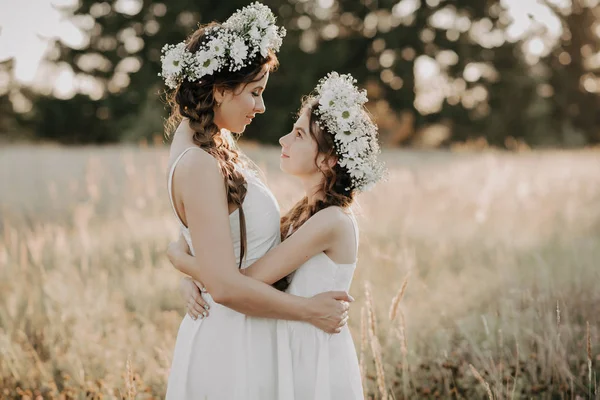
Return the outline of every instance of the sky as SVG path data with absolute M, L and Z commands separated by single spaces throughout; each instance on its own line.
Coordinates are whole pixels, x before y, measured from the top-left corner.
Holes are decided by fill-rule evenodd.
M 32 81 L 34 77 L 39 64 L 48 46 L 48 41 L 56 37 L 61 37 L 67 40 L 77 38 L 79 30 L 63 17 L 59 11 L 51 5 L 62 6 L 73 5 L 73 0 L 0 0 L 0 61 L 13 57 L 15 61 L 15 75 L 20 82 L 27 83 Z

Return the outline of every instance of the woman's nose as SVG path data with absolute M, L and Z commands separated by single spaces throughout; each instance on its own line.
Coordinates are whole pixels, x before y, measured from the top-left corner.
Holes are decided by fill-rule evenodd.
M 261 95 L 259 99 L 259 100 L 255 102 L 255 105 L 254 112 L 257 113 L 261 114 L 265 112 L 266 111 L 266 107 L 264 101 L 264 100 Z
M 287 135 L 282 136 L 279 140 L 280 145 L 283 147 L 287 146 L 286 145 L 286 140 L 289 135 L 290 134 L 285 134 Z

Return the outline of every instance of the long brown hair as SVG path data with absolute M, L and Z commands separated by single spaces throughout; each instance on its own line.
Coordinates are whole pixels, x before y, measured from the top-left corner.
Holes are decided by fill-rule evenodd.
M 317 144 L 317 153 L 315 157 L 315 163 L 323 175 L 320 191 L 323 197 L 312 204 L 308 204 L 308 198 L 304 197 L 291 208 L 280 220 L 281 234 L 282 241 L 286 239 L 309 219 L 319 211 L 331 206 L 348 207 L 352 204 L 355 196 L 355 190 L 351 189 L 351 177 L 346 168 L 341 166 L 337 163 L 331 168 L 322 169 L 318 162 L 319 155 L 325 156 L 322 164 L 327 165 L 328 159 L 337 158 L 335 142 L 332 133 L 328 131 L 325 124 L 319 124 L 316 112 L 318 105 L 318 97 L 306 97 L 303 102 L 298 115 L 308 112 L 309 122 L 309 133 Z M 288 276 L 273 284 L 276 288 L 283 291 L 289 286 Z
M 260 80 L 267 71 L 274 71 L 279 64 L 276 55 L 271 51 L 263 58 L 260 53 L 243 68 L 235 72 L 224 69 L 211 75 L 207 75 L 197 82 L 190 82 L 184 79 L 173 92 L 168 95 L 168 102 L 171 107 L 171 114 L 167 122 L 167 132 L 173 133 L 184 117 L 188 119 L 190 128 L 194 131 L 193 142 L 214 157 L 217 161 L 225 182 L 227 198 L 228 202 L 237 206 L 239 211 L 239 218 L 241 242 L 239 260 L 240 269 L 246 253 L 247 244 L 245 215 L 242 207 L 247 191 L 246 179 L 236 165 L 241 166 L 245 164 L 244 158 L 233 143 L 221 134 L 219 127 L 214 123 L 214 107 L 218 105 L 213 95 L 215 90 L 227 90 L 237 93 L 245 88 L 247 84 Z M 219 23 L 214 22 L 200 27 L 187 39 L 187 49 L 192 53 L 197 52 L 207 39 L 206 32 L 208 28 L 220 27 Z

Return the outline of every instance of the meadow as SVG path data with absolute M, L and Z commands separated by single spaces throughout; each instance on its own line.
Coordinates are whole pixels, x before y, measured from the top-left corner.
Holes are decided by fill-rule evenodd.
M 355 297 L 349 322 L 361 362 L 367 399 L 600 399 L 600 152 L 596 150 L 505 153 L 496 151 L 472 152 L 385 150 L 384 155 L 390 172 L 386 181 L 360 197 L 356 209 L 361 230 L 359 262 L 350 293 Z M 169 242 L 177 237 L 177 223 L 169 208 L 166 186 L 167 149 L 162 147 L 95 147 L 9 146 L 0 149 L 0 399 L 158 399 L 164 396 L 173 346 L 184 308 L 177 291 L 179 275 L 166 260 L 165 251 Z M 278 170 L 278 148 L 245 147 L 264 173 L 284 212 L 301 195 L 296 182 Z

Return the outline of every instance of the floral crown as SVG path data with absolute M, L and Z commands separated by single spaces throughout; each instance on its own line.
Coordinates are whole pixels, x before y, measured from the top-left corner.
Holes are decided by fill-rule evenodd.
M 231 15 L 221 26 L 207 28 L 205 33 L 206 38 L 198 51 L 193 53 L 188 50 L 184 41 L 176 45 L 165 45 L 162 49 L 162 72 L 158 75 L 163 77 L 167 86 L 173 89 L 186 78 L 190 82 L 198 81 L 203 77 L 226 68 L 233 73 L 248 65 L 259 52 L 263 58 L 267 56 L 270 50 L 277 52 L 281 46 L 283 38 L 286 34 L 285 28 L 275 26 L 276 18 L 268 7 L 256 1 Z
M 380 149 L 377 138 L 377 126 L 373 123 L 364 107 L 367 100 L 366 90 L 360 90 L 355 86 L 356 80 L 349 74 L 340 74 L 332 72 L 320 80 L 315 90 L 318 98 L 318 104 L 315 111 L 320 126 L 324 125 L 334 138 L 339 165 L 346 168 L 351 178 L 352 185 L 347 190 L 367 191 L 386 173 L 384 166 L 378 159 Z

